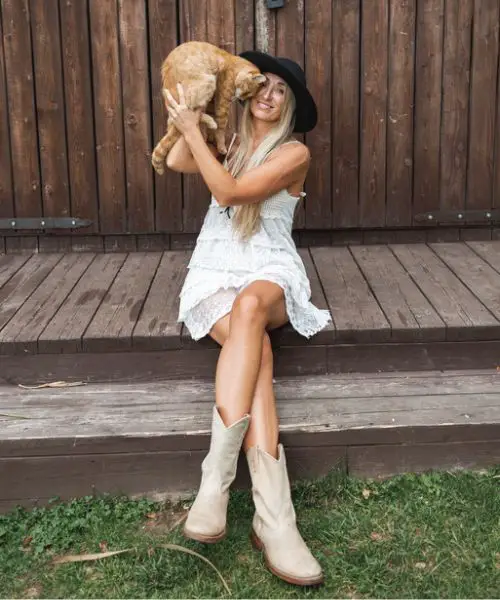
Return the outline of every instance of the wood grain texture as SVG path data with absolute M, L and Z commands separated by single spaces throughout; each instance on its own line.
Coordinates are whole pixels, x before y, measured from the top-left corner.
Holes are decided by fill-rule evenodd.
M 3 328 L 38 287 L 61 259 L 63 255 L 35 255 L 30 258 L 0 289 L 0 328 Z
M 89 121 L 94 119 L 94 112 L 92 92 L 92 75 L 90 55 L 90 38 L 88 14 L 88 0 L 67 1 L 60 0 L 61 31 L 67 139 L 71 210 L 72 216 L 89 219 L 93 222 L 86 232 L 99 232 L 99 209 L 96 166 L 96 154 L 94 128 Z
M 387 246 L 353 246 L 351 251 L 391 326 L 391 339 L 395 341 L 420 341 L 445 340 L 445 325 L 430 303 L 391 252 Z
M 333 201 L 332 208 L 332 227 L 337 228 L 354 227 L 359 225 L 359 160 L 360 149 L 359 145 L 360 67 L 360 46 L 359 42 L 361 13 L 360 0 L 338 0 L 332 4 L 332 179 Z
M 179 294 L 187 272 L 187 266 L 190 256 L 190 252 L 171 252 L 164 253 L 151 285 L 150 290 L 143 309 L 134 329 L 132 343 L 135 349 L 159 350 L 169 348 L 180 347 L 182 324 L 177 322 L 178 316 Z
M 58 0 L 30 0 L 30 11 L 31 15 L 37 115 L 37 126 L 41 167 L 43 215 L 53 217 L 70 216 L 70 201 L 65 116 L 65 103 L 63 82 Z
M 415 36 L 416 0 L 390 0 L 389 7 L 388 100 L 387 135 L 387 190 L 385 224 L 390 227 L 411 225 L 412 215 L 413 149 L 414 85 L 415 57 Z
M 457 4 L 448 0 L 445 5 L 444 47 L 443 64 L 443 107 L 441 141 L 440 207 L 445 210 L 464 209 L 466 196 L 467 152 L 469 106 L 469 86 L 471 74 L 471 42 L 473 7 L 474 2 L 466 0 Z
M 499 392 L 495 372 L 478 372 L 375 374 L 336 375 L 278 378 L 274 385 L 280 422 L 280 432 L 330 434 L 330 445 L 345 444 L 346 437 L 338 437 L 338 433 L 353 428 L 360 429 L 360 438 L 366 440 L 363 433 L 380 429 L 386 429 L 385 441 L 399 441 L 393 432 L 412 427 L 479 425 L 500 423 Z M 90 439 L 116 438 L 119 446 L 126 437 L 158 438 L 165 450 L 197 450 L 203 447 L 184 442 L 178 447 L 167 439 L 184 436 L 205 437 L 210 433 L 215 390 L 213 383 L 178 380 L 167 382 L 154 382 L 139 384 L 93 384 L 71 388 L 28 390 L 0 385 L 0 407 L 2 415 L 14 414 L 25 419 L 1 416 L 0 447 L 24 439 L 31 444 L 30 454 L 43 455 L 42 445 L 50 446 L 51 440 L 79 439 L 72 454 L 97 453 L 103 448 L 89 448 Z M 49 420 L 53 428 L 46 428 Z
M 209 204 L 210 194 L 200 174 L 183 175 L 183 232 L 194 233 L 199 231 Z M 180 42 L 193 41 L 208 41 L 208 0 L 186 0 L 181 3 L 180 22 Z
M 97 147 L 97 175 L 100 201 L 99 205 L 100 229 L 102 233 L 119 233 L 127 230 L 125 167 L 122 98 L 120 71 L 118 28 L 118 4 L 114 2 L 90 2 L 90 21 L 96 141 Z
M 276 12 L 267 8 L 266 0 L 254 0 L 255 20 L 255 46 L 257 50 L 268 53 L 272 55 L 276 55 L 277 49 Z
M 83 337 L 83 350 L 88 351 L 104 351 L 111 348 L 131 348 L 132 332 L 141 312 L 153 278 L 161 258 L 161 253 L 145 253 L 137 252 L 129 254 L 115 279 L 102 301 Z
M 421 343 L 339 344 L 328 346 L 282 346 L 275 349 L 275 376 L 321 375 L 327 373 L 360 373 L 414 371 L 437 369 L 447 371 L 453 369 L 496 369 L 500 352 L 500 340 L 487 341 L 474 341 Z M 26 384 L 48 382 L 56 380 L 98 382 L 112 381 L 117 382 L 169 380 L 183 378 L 210 379 L 214 377 L 219 350 L 203 348 L 200 343 L 193 348 L 186 346 L 179 350 L 152 352 L 125 352 L 111 347 L 104 353 L 91 353 L 0 355 L 0 381 Z
M 86 271 L 85 276 L 80 279 L 41 334 L 38 339 L 38 350 L 42 353 L 67 352 L 78 352 L 82 350 L 82 339 L 83 335 L 120 269 L 125 261 L 126 255 L 120 254 L 102 254 L 94 256 Z
M 284 56 L 296 62 L 304 69 L 306 68 L 305 61 L 305 4 L 304 0 L 297 0 L 293 2 L 285 2 L 283 7 L 278 10 L 270 10 L 276 14 L 276 49 L 275 54 L 278 56 Z M 303 199 L 297 205 L 294 218 L 294 228 L 303 228 L 306 224 L 306 218 L 308 204 L 307 198 Z M 301 142 L 305 142 L 305 136 L 296 132 L 293 137 Z
M 0 289 L 28 260 L 28 256 L 18 255 L 4 255 L 4 254 L 0 256 Z
M 390 248 L 434 307 L 447 326 L 447 340 L 468 339 L 498 339 L 500 332 L 500 324 L 475 296 L 437 256 L 430 248 L 423 245 L 395 245 Z
M 151 139 L 149 65 L 146 5 L 146 1 L 128 0 L 119 0 L 120 73 L 123 99 L 123 120 L 125 152 L 127 200 L 127 232 L 144 233 L 154 231 L 155 226 L 154 213 L 153 172 L 150 161 L 152 143 Z
M 323 287 L 336 330 L 336 337 L 339 342 L 383 341 L 390 339 L 390 325 L 384 315 L 351 254 L 347 248 L 312 248 L 311 253 Z
M 61 258 L 36 289 L 24 302 L 0 333 L 0 351 L 13 354 L 30 352 L 34 353 L 38 351 L 37 340 L 45 328 L 49 324 L 69 293 L 85 272 L 94 256 L 83 254 L 67 254 Z
M 387 99 L 388 11 L 389 0 L 379 0 L 375 2 L 362 2 L 361 57 L 362 70 L 361 77 L 361 106 L 360 125 L 361 131 L 360 172 L 360 225 L 364 227 L 376 227 L 385 225 L 386 180 Z
M 474 4 L 474 15 L 470 93 L 470 125 L 467 182 L 467 209 L 490 209 L 491 204 L 494 176 L 494 147 L 497 106 L 496 96 L 499 53 L 499 19 L 500 3 L 496 0 L 483 0 Z
M 500 240 L 495 240 L 491 242 L 469 242 L 468 245 L 470 247 L 490 265 L 495 270 L 500 273 Z
M 2 42 L 0 45 L 0 154 L 2 158 L 0 162 L 0 216 L 7 217 L 14 215 L 14 195 L 12 175 L 12 160 L 9 125 L 9 109 L 7 101 L 7 84 L 5 66 L 5 57 L 3 43 L 4 38 L 2 20 L 2 12 L 0 6 L 0 39 Z
M 21 217 L 33 217 L 42 215 L 40 171 L 37 130 L 37 121 L 34 94 L 34 78 L 32 57 L 29 0 L 4 0 L 1 5 L 3 32 L 3 47 L 5 59 L 7 94 L 10 122 L 10 138 L 12 158 L 12 169 L 16 216 Z
M 440 132 L 441 126 L 442 78 L 443 56 L 442 52 L 443 40 L 444 0 L 421 0 L 418 5 L 417 14 L 416 48 L 414 160 L 413 214 L 439 209 Z
M 474 469 L 492 467 L 500 462 L 500 441 L 489 441 L 485 442 L 459 442 L 447 444 L 403 445 L 395 450 L 394 446 L 363 446 L 348 448 L 348 458 L 349 472 L 358 477 L 365 477 L 384 478 L 408 472 L 418 473 L 433 470 L 438 470 Z
M 98 492 L 138 494 L 160 499 L 169 495 L 189 492 L 198 485 L 200 465 L 208 449 L 214 389 L 212 384 L 183 381 L 120 385 L 103 384 L 55 390 L 24 390 L 0 384 L 0 413 L 24 416 L 29 420 L 1 417 L 0 440 L 1 470 L 14 483 L 3 490 L 0 496 L 2 509 L 12 502 L 31 503 L 36 499 L 43 503 L 55 494 L 66 498 Z M 467 468 L 496 464 L 500 449 L 500 415 L 497 376 L 493 371 L 469 372 L 438 373 L 440 372 L 292 378 L 278 379 L 275 385 L 280 423 L 280 438 L 285 445 L 291 480 L 323 475 L 335 468 L 347 469 L 357 475 L 381 477 L 397 473 L 435 468 Z M 249 485 L 245 462 L 240 455 L 236 487 Z
M 235 39 L 236 51 L 238 54 L 245 51 L 254 49 L 255 21 L 254 0 L 234 0 L 235 14 Z
M 306 69 L 308 86 L 316 102 L 318 110 L 318 126 L 307 135 L 307 145 L 311 153 L 311 163 L 306 186 L 307 197 L 305 201 L 306 205 L 305 222 L 307 228 L 328 228 L 332 221 L 332 167 L 332 86 L 326 84 L 330 77 L 332 69 L 332 57 L 330 53 L 325 53 L 325 46 L 330 45 L 332 33 L 332 3 L 328 0 L 322 0 L 312 4 L 306 2 L 305 26 L 306 36 Z
M 495 174 L 493 191 L 492 206 L 496 208 L 500 207 L 500 73 L 498 79 L 497 98 L 496 102 L 497 108 L 495 137 L 495 145 L 494 166 Z M 500 56 L 499 58 L 499 73 L 500 71 Z
M 467 246 L 450 244 L 436 244 L 431 247 L 457 276 L 474 294 L 495 317 L 500 321 L 500 274 L 484 261 Z
M 178 4 L 175 0 L 148 0 L 149 32 L 149 45 L 151 82 L 153 140 L 152 151 L 154 145 L 162 138 L 166 131 L 167 115 L 161 90 L 162 86 L 160 71 L 162 62 L 170 52 L 177 44 L 179 37 L 177 25 L 177 18 L 165 18 L 165 15 L 177 16 Z M 182 176 L 168 168 L 162 176 L 154 175 L 155 211 L 155 230 L 173 232 L 182 231 Z

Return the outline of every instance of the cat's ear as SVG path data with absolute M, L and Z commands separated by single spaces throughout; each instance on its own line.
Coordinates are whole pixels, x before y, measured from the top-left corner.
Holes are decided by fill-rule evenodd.
M 257 74 L 259 75 L 254 75 L 253 78 L 254 82 L 260 84 L 265 82 L 266 80 L 266 76 L 262 74 Z

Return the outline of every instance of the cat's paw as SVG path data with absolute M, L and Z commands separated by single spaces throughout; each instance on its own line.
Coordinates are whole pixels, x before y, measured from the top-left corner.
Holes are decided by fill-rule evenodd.
M 227 154 L 227 149 L 225 143 L 225 136 L 224 131 L 220 130 L 219 129 L 216 133 L 215 131 L 215 137 L 217 149 L 220 154 L 225 155 Z
M 215 130 L 217 129 L 217 124 L 213 118 L 209 115 L 205 113 L 203 113 L 200 118 L 200 121 L 205 124 L 208 128 L 208 129 Z

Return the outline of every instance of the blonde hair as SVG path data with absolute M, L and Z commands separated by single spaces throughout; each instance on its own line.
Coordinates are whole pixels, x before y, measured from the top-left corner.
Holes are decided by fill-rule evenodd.
M 272 152 L 289 139 L 294 129 L 294 119 L 296 105 L 295 98 L 289 86 L 285 86 L 285 94 L 279 121 L 263 139 L 248 159 L 252 148 L 253 134 L 252 115 L 250 109 L 250 100 L 246 101 L 241 120 L 239 145 L 234 154 L 228 161 L 228 169 L 231 174 L 236 177 L 264 163 L 268 156 Z M 241 238 L 246 240 L 259 230 L 262 202 L 237 206 L 232 219 L 234 229 L 238 232 Z

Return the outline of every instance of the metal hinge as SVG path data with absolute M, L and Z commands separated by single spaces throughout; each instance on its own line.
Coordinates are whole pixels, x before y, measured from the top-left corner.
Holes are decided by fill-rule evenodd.
M 267 8 L 270 9 L 282 8 L 284 5 L 284 0 L 267 0 Z
M 56 229 L 76 229 L 90 226 L 93 222 L 88 219 L 84 219 L 69 217 L 47 217 L 25 218 L 0 218 L 0 230 L 33 230 Z
M 435 225 L 442 224 L 492 224 L 500 221 L 500 209 L 486 209 L 482 210 L 463 210 L 433 211 L 418 214 L 413 218 L 418 222 L 424 222 Z

